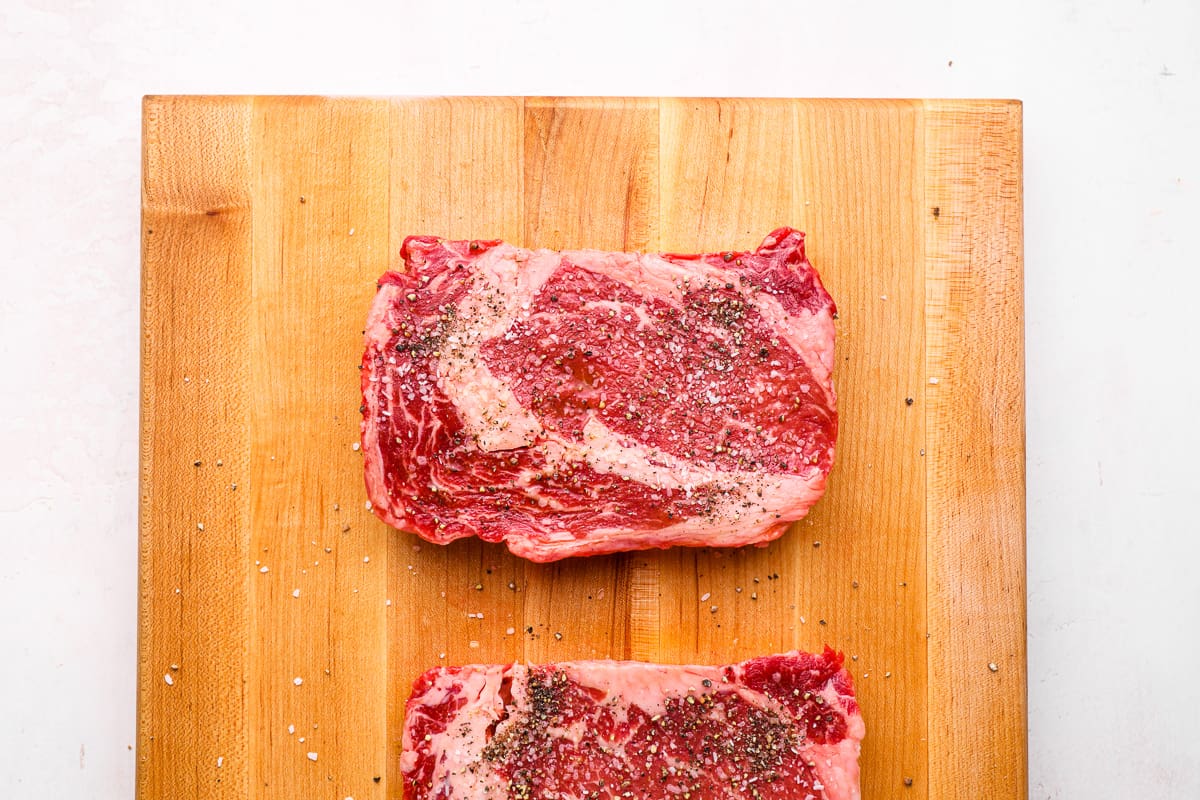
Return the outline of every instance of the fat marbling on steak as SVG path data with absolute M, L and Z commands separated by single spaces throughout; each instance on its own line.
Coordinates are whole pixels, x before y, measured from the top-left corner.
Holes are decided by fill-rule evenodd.
M 669 666 L 636 662 L 588 661 L 536 666 L 502 665 L 435 668 L 417 679 L 407 705 L 401 761 L 405 800 L 523 800 L 533 798 L 612 800 L 618 798 L 720 800 L 856 800 L 860 797 L 858 755 L 865 729 L 841 655 L 827 648 L 819 655 L 797 652 L 767 656 L 725 667 Z
M 511 551 L 532 561 L 677 545 L 733 546 L 767 543 L 820 499 L 833 458 L 837 419 L 832 381 L 835 306 L 804 254 L 804 234 L 780 227 L 755 251 L 689 255 L 523 249 L 498 241 L 448 241 L 432 237 L 408 237 L 401 248 L 406 270 L 384 273 L 368 318 L 362 374 L 362 442 L 369 499 L 381 519 L 438 544 L 469 536 L 505 543 Z

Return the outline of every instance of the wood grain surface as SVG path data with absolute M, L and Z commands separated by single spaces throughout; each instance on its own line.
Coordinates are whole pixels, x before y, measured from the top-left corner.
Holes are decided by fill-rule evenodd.
M 1022 798 L 1026 796 L 1023 349 L 1020 104 L 1007 101 L 757 100 L 625 98 L 432 98 L 396 99 L 149 97 L 144 103 L 142 419 L 138 777 L 139 798 L 398 798 L 402 709 L 413 677 L 434 664 L 603 658 L 712 663 L 827 643 L 847 653 L 868 727 L 862 755 L 864 798 Z M 358 441 L 360 332 L 378 275 L 397 264 L 400 241 L 411 232 L 458 238 L 502 238 L 526 246 L 692 251 L 751 248 L 784 223 L 807 231 L 809 255 L 839 305 L 836 382 L 842 419 L 837 460 L 826 497 L 782 539 L 760 550 L 679 549 L 533 565 L 473 540 L 441 548 L 387 528 L 366 509 Z

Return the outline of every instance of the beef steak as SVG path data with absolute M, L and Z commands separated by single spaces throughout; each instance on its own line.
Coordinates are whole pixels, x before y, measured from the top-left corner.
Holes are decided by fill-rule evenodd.
M 767 656 L 725 667 L 669 666 L 636 662 L 588 661 L 539 666 L 503 665 L 436 668 L 419 677 L 407 705 L 401 761 L 405 800 L 499 800 L 523 798 L 638 798 L 846 800 L 859 799 L 858 751 L 865 731 L 842 655 L 827 648 L 819 655 L 796 652 Z
M 820 499 L 833 458 L 837 421 L 832 380 L 835 305 L 804 255 L 804 234 L 781 227 L 755 251 L 692 255 L 526 250 L 497 241 L 447 241 L 431 237 L 408 237 L 402 248 L 406 271 L 384 273 L 369 315 L 362 375 L 362 441 L 369 498 L 381 519 L 439 544 L 471 535 L 505 543 L 513 553 L 535 561 L 674 545 L 734 546 L 772 541 Z

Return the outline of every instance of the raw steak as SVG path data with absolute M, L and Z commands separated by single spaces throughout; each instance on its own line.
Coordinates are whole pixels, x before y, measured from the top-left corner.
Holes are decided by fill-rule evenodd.
M 505 543 L 514 553 L 534 561 L 673 545 L 732 546 L 772 541 L 820 499 L 832 461 L 837 424 L 832 381 L 835 305 L 805 257 L 803 233 L 783 227 L 770 234 L 756 251 L 688 255 L 526 250 L 497 241 L 446 241 L 431 237 L 408 237 L 401 248 L 407 271 L 384 273 L 368 319 L 362 377 L 362 441 L 369 498 L 381 519 L 439 544 L 471 535 Z
M 401 762 L 406 800 L 639 798 L 841 800 L 859 799 L 858 753 L 865 729 L 841 655 L 827 648 L 821 656 L 798 652 L 768 656 L 725 667 L 669 666 L 636 662 L 588 661 L 541 666 L 503 665 L 436 668 L 419 677 L 407 705 Z

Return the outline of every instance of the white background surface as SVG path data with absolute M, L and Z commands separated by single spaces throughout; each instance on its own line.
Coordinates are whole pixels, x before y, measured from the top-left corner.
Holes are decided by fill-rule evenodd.
M 433 0 L 372 5 L 296 2 L 255 6 L 242 0 L 99 2 L 87 0 L 0 1 L 0 621 L 0 798 L 130 798 L 133 788 L 139 264 L 139 113 L 144 93 L 567 94 L 1016 97 L 1025 101 L 1029 557 L 1030 791 L 1031 798 L 1200 798 L 1200 523 L 1197 518 L 1200 440 L 1200 3 L 1190 0 L 1015 2 L 988 8 L 938 0 L 859 2 L 686 2 L 670 8 L 649 2 L 480 2 L 444 8 Z

